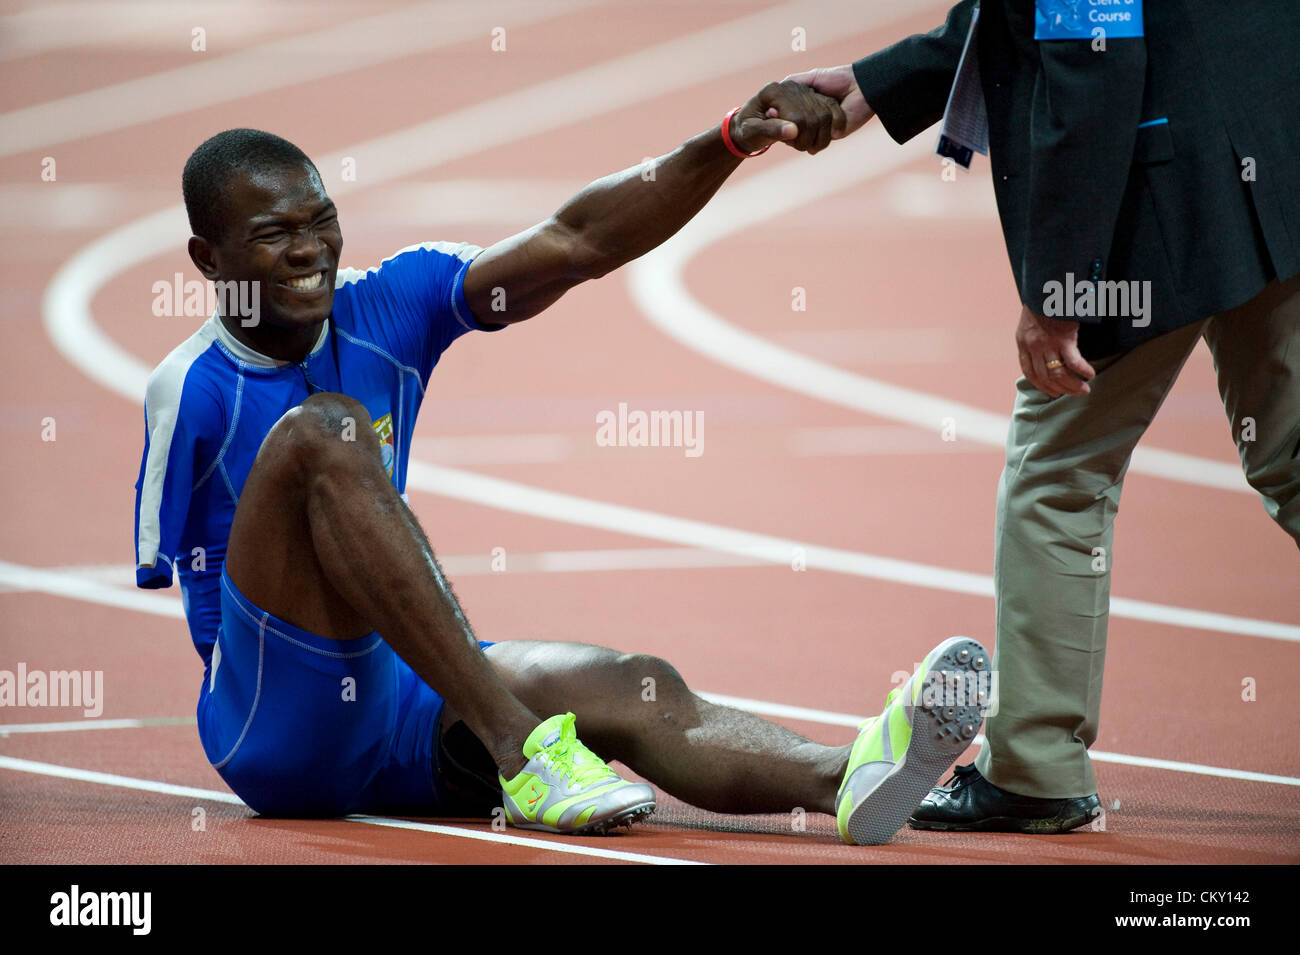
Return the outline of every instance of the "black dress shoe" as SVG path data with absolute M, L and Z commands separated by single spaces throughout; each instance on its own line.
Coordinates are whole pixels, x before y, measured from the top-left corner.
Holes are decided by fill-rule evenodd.
M 1102 814 L 1098 795 L 1061 799 L 1050 799 L 1022 796 L 1002 790 L 985 779 L 972 764 L 955 767 L 953 777 L 943 786 L 934 787 L 907 821 L 912 829 L 951 831 L 1010 832 L 1041 834 L 1061 834 L 1088 823 Z

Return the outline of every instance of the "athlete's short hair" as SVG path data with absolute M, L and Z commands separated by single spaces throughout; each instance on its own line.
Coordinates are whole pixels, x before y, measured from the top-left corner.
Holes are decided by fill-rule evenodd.
M 227 225 L 228 188 L 235 175 L 306 166 L 319 173 L 310 159 L 299 147 L 276 135 L 256 129 L 239 128 L 226 130 L 211 137 L 194 150 L 185 165 L 182 177 L 182 187 L 185 205 L 192 233 L 212 241 L 221 241 Z

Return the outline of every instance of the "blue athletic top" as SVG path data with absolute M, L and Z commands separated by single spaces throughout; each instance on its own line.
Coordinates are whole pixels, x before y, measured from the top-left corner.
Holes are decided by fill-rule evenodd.
M 464 299 L 464 275 L 480 247 L 464 244 L 430 243 L 403 249 L 374 269 L 338 269 L 331 317 L 307 358 L 297 364 L 270 359 L 235 340 L 215 314 L 193 335 L 169 354 L 150 376 L 145 400 L 146 442 L 136 491 L 135 526 L 137 585 L 143 588 L 169 587 L 176 569 L 193 642 L 207 668 L 221 619 L 220 577 L 237 502 L 261 443 L 279 418 L 314 392 L 344 392 L 364 404 L 380 438 L 385 464 L 398 491 L 404 493 L 411 435 L 428 379 L 439 357 L 457 337 L 470 330 L 495 330 L 478 324 Z

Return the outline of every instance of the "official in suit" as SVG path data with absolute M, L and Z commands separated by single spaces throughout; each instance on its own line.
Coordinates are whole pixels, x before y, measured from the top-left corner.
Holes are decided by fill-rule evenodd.
M 1000 699 L 978 759 L 928 796 L 910 819 L 914 828 L 1055 833 L 1081 826 L 1101 812 L 1088 748 L 1097 736 L 1107 630 L 1113 524 L 1129 459 L 1198 339 L 1206 339 L 1247 479 L 1274 520 L 1300 544 L 1300 131 L 1300 5 L 1291 0 L 1254 0 L 1226 6 L 1211 0 L 1147 2 L 1140 36 L 1035 39 L 1062 6 L 1086 16 L 1090 0 L 1065 5 L 1058 0 L 967 0 L 952 8 L 944 25 L 847 65 L 792 77 L 842 100 L 851 132 L 876 115 L 900 144 L 941 120 L 977 5 L 978 21 L 972 43 L 987 111 L 989 155 L 1003 233 L 1022 306 L 1016 337 L 1022 369 L 998 494 L 994 578 Z M 1132 2 L 1097 9 L 1132 9 Z

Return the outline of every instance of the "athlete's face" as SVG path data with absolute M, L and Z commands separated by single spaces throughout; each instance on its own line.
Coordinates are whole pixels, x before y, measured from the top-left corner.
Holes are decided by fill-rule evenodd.
M 335 279 L 343 241 L 336 209 L 314 169 L 305 167 L 272 170 L 238 178 L 231 184 L 226 233 L 215 251 L 222 278 L 227 281 L 259 281 L 260 322 L 284 328 L 317 327 L 331 312 Z

